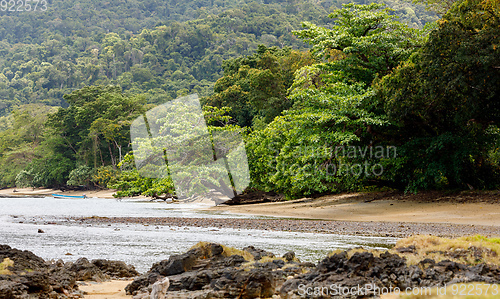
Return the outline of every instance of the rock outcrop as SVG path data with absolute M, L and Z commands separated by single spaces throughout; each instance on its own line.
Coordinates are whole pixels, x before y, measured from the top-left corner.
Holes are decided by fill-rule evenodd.
M 168 259 L 155 264 L 148 272 L 134 280 L 126 289 L 127 293 L 140 298 L 148 296 L 152 289 L 152 285 L 165 277 L 169 278 L 170 284 L 166 298 L 265 298 L 272 297 L 283 283 L 286 277 L 301 273 L 304 268 L 292 253 L 288 253 L 288 257 L 293 256 L 289 262 L 282 258 L 274 258 L 274 254 L 250 246 L 234 253 L 228 253 L 222 245 L 209 243 L 190 250 L 184 254 L 172 256 Z
M 316 265 L 312 263 L 300 263 L 293 252 L 288 252 L 281 258 L 275 257 L 272 253 L 249 246 L 240 251 L 228 250 L 218 244 L 209 243 L 190 250 L 184 254 L 172 256 L 168 259 L 155 264 L 147 273 L 139 277 L 126 288 L 127 293 L 139 298 L 148 297 L 155 282 L 168 278 L 170 283 L 166 298 L 288 298 L 375 298 L 391 290 L 403 290 L 425 287 L 437 287 L 462 282 L 500 283 L 500 268 L 495 265 L 482 264 L 468 265 L 446 260 L 438 262 L 431 259 L 425 259 L 415 264 L 410 264 L 403 256 L 387 251 L 374 253 L 356 250 L 340 252 L 325 258 Z M 407 250 L 399 249 L 405 252 L 411 252 L 411 248 Z
M 74 262 L 64 262 L 60 260 L 53 262 L 47 262 L 29 251 L 23 251 L 14 249 L 7 245 L 0 245 L 0 263 L 2 263 L 0 274 L 0 299 L 21 298 L 77 298 L 82 296 L 78 291 L 77 281 L 101 281 L 113 278 L 133 277 L 140 274 L 133 267 L 119 261 L 97 260 L 90 262 L 85 258 L 81 258 Z
M 279 292 L 281 298 L 357 298 L 376 297 L 391 290 L 397 290 L 401 292 L 426 287 L 438 287 L 455 283 L 470 282 L 500 283 L 500 267 L 483 264 L 472 266 L 462 264 L 446 260 L 437 263 L 431 259 L 425 259 L 414 265 L 409 265 L 404 257 L 386 252 L 376 256 L 369 252 L 357 252 L 351 255 L 345 251 L 325 258 L 310 272 L 296 276 L 283 284 Z M 344 290 L 352 290 L 343 296 Z
M 251 246 L 239 250 L 212 243 L 201 243 L 184 254 L 173 255 L 168 259 L 155 263 L 147 273 L 139 276 L 133 267 L 118 261 L 96 260 L 90 261 L 82 257 L 74 262 L 47 262 L 30 252 L 13 249 L 6 245 L 0 245 L 0 299 L 15 298 L 79 298 L 82 294 L 78 292 L 77 281 L 84 280 L 102 281 L 110 278 L 137 277 L 126 288 L 126 292 L 136 298 L 231 298 L 247 299 L 254 298 L 376 298 L 390 290 L 401 290 L 430 287 L 439 287 L 456 283 L 482 282 L 491 284 L 500 282 L 500 266 L 481 262 L 464 263 L 444 259 L 438 261 L 424 257 L 416 259 L 417 248 L 413 246 L 396 248 L 390 252 L 355 250 L 339 252 L 326 257 L 317 264 L 307 262 L 302 264 L 295 256 L 295 252 L 288 252 L 280 258 L 271 253 Z M 466 250 L 442 251 L 440 257 L 460 259 L 466 255 L 476 257 L 480 262 L 480 255 L 493 256 L 497 252 L 471 246 Z M 411 264 L 405 257 L 413 256 Z

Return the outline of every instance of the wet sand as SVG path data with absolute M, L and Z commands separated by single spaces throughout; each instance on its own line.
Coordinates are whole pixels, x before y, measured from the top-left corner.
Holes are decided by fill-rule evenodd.
M 103 299 L 132 298 L 132 296 L 127 296 L 125 292 L 125 287 L 133 281 L 131 280 L 112 280 L 107 282 L 99 283 L 86 283 L 86 285 L 79 286 L 79 289 L 87 293 L 83 298 L 94 299 Z
M 138 224 L 153 226 L 198 227 L 220 229 L 218 228 L 250 229 L 275 231 L 298 232 L 367 236 L 396 237 L 401 238 L 418 234 L 433 235 L 443 237 L 458 237 L 466 235 L 475 235 L 480 234 L 489 237 L 500 237 L 500 231 L 497 226 L 468 225 L 456 224 L 430 223 L 392 222 L 348 221 L 331 221 L 303 219 L 278 219 L 274 218 L 260 219 L 214 218 L 161 217 L 69 217 L 64 220 L 57 221 L 53 224 L 66 224 L 70 222 L 86 226 L 90 225 Z
M 321 197 L 317 199 L 303 199 L 291 201 L 233 206 L 225 206 L 221 205 L 210 209 L 211 211 L 268 216 L 273 216 L 295 218 L 343 221 L 420 223 L 461 224 L 461 225 L 500 226 L 500 194 L 495 198 L 495 194 L 483 197 L 449 196 L 414 200 L 411 196 L 388 196 L 374 200 L 365 194 L 345 194 L 343 195 L 334 195 Z

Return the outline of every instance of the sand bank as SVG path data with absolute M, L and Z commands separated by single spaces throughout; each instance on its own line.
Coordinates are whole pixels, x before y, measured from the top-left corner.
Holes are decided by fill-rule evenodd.
M 222 205 L 209 209 L 213 211 L 225 211 L 233 213 L 296 218 L 347 221 L 396 222 L 431 223 L 438 223 L 493 226 L 500 226 L 500 195 L 495 200 L 495 195 L 469 199 L 464 196 L 445 196 L 422 199 L 415 199 L 410 196 L 388 196 L 375 199 L 365 194 L 349 194 L 325 196 L 315 199 L 304 199 L 282 202 L 254 204 L 249 205 L 227 206 Z
M 53 194 L 60 194 L 80 196 L 85 195 L 89 197 L 108 198 L 114 198 L 113 194 L 117 191 L 112 189 L 99 190 L 67 191 L 62 191 L 57 189 L 37 188 L 9 188 L 0 190 L 0 195 L 7 196 L 31 196 L 29 195 L 38 196 L 50 196 Z

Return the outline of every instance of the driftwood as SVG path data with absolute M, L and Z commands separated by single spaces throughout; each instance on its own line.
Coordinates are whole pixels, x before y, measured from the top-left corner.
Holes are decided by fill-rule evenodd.
M 224 202 L 224 204 L 230 205 L 249 204 L 269 202 L 275 202 L 283 200 L 283 195 L 273 192 L 253 191 L 255 192 L 250 192 L 242 194 L 236 196 L 230 200 Z
M 169 193 L 167 193 L 163 196 L 156 194 L 155 192 L 152 196 L 152 200 L 158 199 L 166 201 L 167 199 L 171 199 L 174 202 L 176 202 L 178 198 L 178 197 Z

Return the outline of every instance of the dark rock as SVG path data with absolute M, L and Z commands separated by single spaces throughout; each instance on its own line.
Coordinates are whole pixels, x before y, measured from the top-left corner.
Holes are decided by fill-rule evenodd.
M 256 248 L 253 246 L 249 246 L 244 248 L 243 249 L 243 250 L 249 252 L 253 256 L 255 260 L 259 260 L 263 257 L 266 256 L 271 257 L 275 257 L 273 253 L 260 249 Z
M 294 260 L 295 256 L 295 252 L 291 251 L 288 252 L 283 255 L 283 257 L 284 259 L 289 262 Z
M 328 290 L 334 285 L 350 288 L 369 284 L 381 288 L 397 287 L 402 290 L 409 288 L 440 286 L 451 283 L 475 281 L 490 283 L 500 283 L 500 270 L 499 266 L 482 264 L 471 266 L 445 260 L 438 263 L 431 259 L 426 259 L 415 265 L 409 265 L 404 257 L 386 251 L 377 255 L 367 252 L 342 252 L 326 257 L 316 265 L 312 263 L 296 263 L 292 253 L 283 256 L 287 263 L 281 259 L 266 259 L 264 263 L 262 257 L 275 257 L 272 253 L 250 246 L 245 248 L 256 260 L 248 266 L 242 264 L 246 262 L 242 256 L 236 255 L 225 257 L 223 248 L 215 244 L 206 244 L 181 255 L 173 255 L 167 260 L 155 264 L 149 272 L 138 278 L 126 288 L 128 294 L 146 294 L 155 282 L 167 276 L 170 280 L 169 295 L 179 298 L 266 298 L 278 295 L 282 298 L 300 298 L 299 289 L 310 288 L 318 288 Z M 358 298 L 372 298 L 378 295 L 372 292 Z M 332 296 L 338 298 L 356 298 L 356 296 Z M 311 298 L 329 298 L 329 296 L 316 296 Z
M 194 266 L 195 262 L 199 257 L 203 256 L 203 252 L 200 248 L 196 248 L 191 250 L 186 253 L 179 255 L 173 255 L 167 260 L 162 261 L 154 265 L 153 266 L 150 271 L 152 272 L 156 272 L 163 276 L 167 276 L 179 274 L 190 270 Z
M 75 288 L 76 284 L 76 277 L 71 273 L 69 273 L 61 269 L 57 271 L 52 272 L 49 278 L 49 282 L 53 289 L 54 290 L 59 293 L 64 293 L 65 290 L 70 290 Z
M 248 271 L 232 269 L 227 271 L 219 278 L 214 280 L 210 283 L 210 287 L 216 291 L 221 291 L 225 294 L 227 298 L 256 298 L 260 297 L 263 298 L 272 297 L 275 291 L 274 278 L 271 272 L 269 271 L 258 269 L 253 269 Z
M 114 261 L 99 259 L 91 261 L 93 265 L 94 265 L 101 271 L 105 274 L 115 278 L 126 278 L 138 276 L 140 274 L 135 270 L 134 266 L 128 265 L 121 261 Z
M 263 298 L 272 297 L 274 293 L 274 280 L 273 276 L 270 272 L 266 271 L 252 270 L 248 276 L 246 274 L 248 273 L 241 273 L 245 282 L 241 288 L 242 290 L 240 297 L 243 298 L 256 298 L 258 297 Z
M 439 286 L 456 282 L 473 281 L 489 282 L 500 281 L 500 269 L 496 266 L 469 266 L 446 260 L 438 263 L 430 259 L 423 260 L 417 265 L 408 265 L 405 259 L 395 254 L 384 252 L 377 257 L 367 252 L 356 252 L 349 258 L 348 252 L 341 252 L 324 259 L 310 273 L 299 275 L 283 284 L 280 290 L 280 297 L 285 298 L 294 298 L 299 295 L 297 286 L 301 285 L 306 288 L 328 288 L 333 285 L 348 287 L 370 284 L 382 288 L 397 287 L 402 290 L 409 288 Z M 337 298 L 349 298 L 349 296 L 340 296 Z
M 222 254 L 224 250 L 222 246 L 219 244 L 215 244 L 211 243 L 208 248 L 210 252 L 209 257 L 218 256 Z
M 47 266 L 44 260 L 36 255 L 29 251 L 23 251 L 16 249 L 14 249 L 7 245 L 0 245 L 0 263 L 6 258 L 8 258 L 14 262 L 13 266 L 9 267 L 9 270 L 15 273 L 19 273 L 29 271 L 37 271 L 41 270 L 46 269 Z
M 2 276 L 0 276 L 0 299 L 6 299 L 15 298 L 22 295 L 22 294 L 26 293 L 28 287 L 18 282 L 6 280 L 2 279 Z
M 316 266 L 317 265 L 311 262 L 301 262 L 303 263 L 299 263 L 298 266 L 305 268 L 315 268 Z
M 134 295 L 142 288 L 154 283 L 155 282 L 150 283 L 147 276 L 143 276 L 136 278 L 129 284 L 125 287 L 125 291 L 127 295 Z
M 225 268 L 226 267 L 236 267 L 247 261 L 240 255 L 233 255 L 229 257 L 228 257 L 223 260 Z
M 196 273 L 189 282 L 189 285 L 187 289 L 192 290 L 201 290 L 204 286 L 209 285 L 212 278 L 213 272 L 208 270 L 204 270 Z
M 109 279 L 109 276 L 105 275 L 97 266 L 91 263 L 85 258 L 79 258 L 76 262 L 67 264 L 66 267 L 67 270 L 74 273 L 76 280 L 81 281 L 85 281 L 90 280 L 99 282 L 104 280 Z
M 405 247 L 395 248 L 397 252 L 402 253 L 416 253 L 416 247 L 413 245 L 409 245 L 411 246 Z
M 272 261 L 264 263 L 256 263 L 255 266 L 256 267 L 264 269 L 273 270 L 282 268 L 285 264 L 286 263 L 282 260 L 278 259 Z
M 52 287 L 50 285 L 48 272 L 41 272 L 37 271 L 35 272 L 27 273 L 23 275 L 25 280 L 24 283 L 28 288 L 29 291 L 37 293 L 42 292 L 47 292 L 52 291 Z
M 63 267 L 63 263 L 48 264 L 42 259 L 31 252 L 14 249 L 6 245 L 0 245 L 0 260 L 3 261 L 6 257 L 13 261 L 13 265 L 8 268 L 10 275 L 0 275 L 0 298 L 61 298 L 76 289 L 74 274 Z

